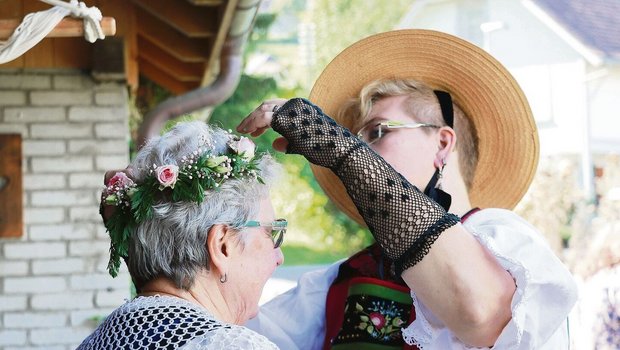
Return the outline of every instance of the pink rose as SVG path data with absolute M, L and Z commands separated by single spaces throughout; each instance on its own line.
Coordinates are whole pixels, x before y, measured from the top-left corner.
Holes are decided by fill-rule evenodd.
M 179 169 L 177 165 L 163 165 L 165 166 L 160 166 L 156 168 L 157 179 L 160 184 L 160 189 L 167 187 L 173 188 L 177 180 L 178 174 Z
M 244 159 L 249 161 L 253 158 L 255 154 L 255 150 L 256 146 L 248 137 L 242 137 L 238 140 L 229 142 L 229 145 L 237 154 L 242 155 Z
M 385 318 L 382 314 L 375 312 L 369 315 L 370 320 L 375 327 L 376 329 L 380 329 L 384 326 L 386 322 Z
M 123 188 L 124 187 L 133 185 L 135 183 L 123 172 L 117 172 L 108 182 L 107 186 L 108 188 L 113 187 Z

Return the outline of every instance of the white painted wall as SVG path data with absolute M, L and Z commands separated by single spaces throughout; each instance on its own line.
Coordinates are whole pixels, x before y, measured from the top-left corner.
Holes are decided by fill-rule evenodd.
M 605 153 L 620 153 L 620 65 L 603 67 L 589 74 L 589 79 L 587 80 L 590 122 L 593 138 L 591 143 L 593 152 L 604 154 Z
M 24 203 L 24 232 L 21 238 L 0 239 L 0 349 L 63 349 L 73 349 L 95 328 L 93 318 L 104 316 L 124 302 L 130 295 L 130 279 L 125 267 L 116 279 L 111 278 L 106 271 L 109 246 L 109 239 L 97 211 L 104 170 L 123 168 L 128 162 L 128 101 L 125 84 L 97 84 L 79 71 L 14 71 L 0 70 L 0 133 L 18 133 L 22 134 Z

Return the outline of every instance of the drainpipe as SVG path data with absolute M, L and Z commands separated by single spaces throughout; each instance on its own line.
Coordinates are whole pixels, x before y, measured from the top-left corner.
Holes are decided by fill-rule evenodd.
M 182 95 L 167 99 L 146 115 L 139 129 L 136 144 L 138 148 L 142 147 L 149 138 L 158 135 L 167 121 L 177 117 L 200 109 L 221 104 L 231 96 L 239 83 L 243 64 L 243 46 L 247 39 L 258 10 L 260 0 L 242 1 L 237 4 L 227 37 L 223 45 L 220 57 L 220 71 L 213 83 L 208 86 L 196 89 Z

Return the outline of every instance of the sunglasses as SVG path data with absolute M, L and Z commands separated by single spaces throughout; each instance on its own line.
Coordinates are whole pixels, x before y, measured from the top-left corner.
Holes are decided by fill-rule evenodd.
M 271 222 L 247 221 L 242 227 L 270 227 L 271 231 L 270 235 L 275 249 L 281 246 L 284 238 L 284 234 L 286 233 L 288 223 L 286 219 L 277 219 Z

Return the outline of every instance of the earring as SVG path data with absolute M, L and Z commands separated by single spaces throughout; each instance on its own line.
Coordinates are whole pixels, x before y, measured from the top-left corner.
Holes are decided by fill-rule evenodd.
M 436 186 L 435 186 L 436 188 L 441 190 L 442 188 L 442 186 L 443 172 L 446 165 L 446 163 L 445 159 L 443 159 L 441 168 L 438 169 L 438 176 Z
M 224 275 L 220 277 L 220 281 L 222 284 L 226 282 L 227 282 L 227 273 L 224 274 Z
M 426 187 L 423 193 L 443 207 L 447 211 L 449 210 L 451 203 L 451 195 L 443 191 L 442 188 L 441 180 L 443 176 L 443 171 L 446 164 L 444 159 L 440 168 L 436 168 L 435 172 Z

